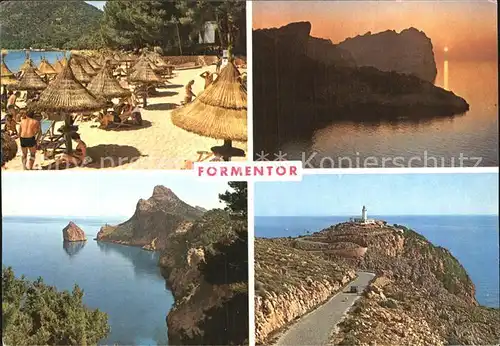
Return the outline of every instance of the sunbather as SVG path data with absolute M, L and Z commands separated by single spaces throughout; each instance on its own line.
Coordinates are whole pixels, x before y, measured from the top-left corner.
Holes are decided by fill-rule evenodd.
M 192 80 L 188 82 L 188 83 L 185 87 L 185 93 L 184 103 L 187 104 L 191 102 L 193 97 L 196 97 L 192 90 L 192 87 L 195 82 L 196 81 Z
M 35 161 L 37 141 L 36 138 L 37 135 L 40 130 L 40 122 L 34 118 L 35 114 L 31 111 L 27 113 L 25 118 L 21 120 L 19 135 L 22 152 L 22 160 L 23 168 L 31 170 L 33 167 Z M 26 166 L 28 149 L 30 153 L 30 158 L 28 166 Z
M 17 129 L 17 124 L 12 115 L 13 114 L 8 114 L 6 115 L 5 128 L 4 126 L 5 131 L 9 136 L 13 137 L 17 137 L 18 134 Z
M 87 159 L 87 146 L 83 141 L 78 133 L 74 132 L 70 138 L 78 143 L 72 154 L 64 153 L 57 157 L 55 163 L 56 167 L 62 164 L 71 164 L 75 166 L 80 166 L 86 163 Z
M 204 78 L 205 82 L 204 90 L 205 89 L 212 83 L 213 83 L 214 79 L 214 73 L 208 72 L 210 71 L 206 71 L 201 74 L 200 75 L 201 78 Z
M 215 152 L 202 151 L 198 151 L 197 154 L 199 155 L 197 160 L 195 161 L 189 160 L 185 160 L 183 169 L 188 170 L 193 169 L 194 167 L 194 162 L 204 162 L 208 160 L 210 162 L 216 162 L 223 161 L 223 159 L 220 155 L 213 153 Z

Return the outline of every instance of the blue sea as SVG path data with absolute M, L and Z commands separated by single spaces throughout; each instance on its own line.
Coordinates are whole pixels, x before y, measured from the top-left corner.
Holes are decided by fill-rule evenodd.
M 26 55 L 24 51 L 14 50 L 12 51 L 8 51 L 8 54 L 4 57 L 4 61 L 8 68 L 14 73 L 19 71 L 19 69 L 25 60 L 26 59 Z M 45 57 L 50 64 L 54 64 L 57 60 L 63 58 L 65 51 L 42 51 L 44 52 L 36 51 L 30 51 L 30 57 L 36 66 L 39 66 L 42 58 Z M 66 52 L 66 57 L 69 58 L 70 52 Z
M 107 313 L 111 331 L 106 339 L 101 340 L 100 344 L 135 345 L 168 345 L 166 317 L 174 302 L 171 292 L 166 289 L 164 280 L 157 265 L 158 254 L 134 247 L 98 242 L 93 240 L 104 223 L 114 224 L 125 221 L 122 219 L 84 218 L 78 217 L 72 218 L 4 217 L 2 221 L 2 245 L 3 265 L 13 267 L 16 276 L 24 275 L 33 280 L 41 276 L 45 283 L 56 286 L 59 290 L 71 290 L 74 284 L 78 284 L 84 291 L 84 302 L 88 307 L 97 308 Z M 68 247 L 63 244 L 62 229 L 72 220 L 85 231 L 88 240 L 84 243 L 75 243 Z
M 447 248 L 461 263 L 467 271 L 476 287 L 476 297 L 480 304 L 491 307 L 499 307 L 499 229 L 498 216 L 372 216 L 373 218 L 385 220 L 390 224 L 400 224 L 411 228 L 424 236 L 435 245 Z M 255 236 L 271 238 L 276 237 L 293 237 L 306 234 L 308 231 L 312 233 L 323 229 L 331 225 L 349 220 L 347 216 L 333 216 L 329 217 L 255 217 Z

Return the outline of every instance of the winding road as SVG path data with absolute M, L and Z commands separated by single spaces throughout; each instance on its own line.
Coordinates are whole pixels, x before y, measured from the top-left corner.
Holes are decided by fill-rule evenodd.
M 345 289 L 334 296 L 327 302 L 310 313 L 300 318 L 296 323 L 292 325 L 280 336 L 275 345 L 298 346 L 307 346 L 328 345 L 330 335 L 334 327 L 339 323 L 346 312 L 360 296 L 359 294 L 363 291 L 370 281 L 374 278 L 375 274 L 366 272 L 357 272 L 357 278 L 350 282 Z M 359 293 L 348 293 L 349 286 L 358 286 Z

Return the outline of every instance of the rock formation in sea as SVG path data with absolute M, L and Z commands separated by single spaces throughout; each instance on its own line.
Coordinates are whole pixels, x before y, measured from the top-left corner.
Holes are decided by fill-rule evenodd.
M 63 240 L 66 242 L 76 242 L 85 241 L 87 240 L 84 231 L 72 221 L 70 221 L 66 227 L 62 230 L 63 236 Z
M 128 220 L 118 225 L 112 226 L 109 225 L 103 226 L 97 235 L 97 240 L 144 247 L 150 250 L 160 250 L 164 248 L 166 240 L 171 233 L 186 227 L 195 220 L 199 218 L 203 215 L 203 211 L 189 205 L 180 199 L 175 194 L 172 190 L 163 186 L 156 186 L 151 197 L 147 200 L 141 199 L 138 201 L 134 215 Z
M 347 222 L 332 226 L 314 234 L 295 238 L 256 239 L 255 246 L 256 299 L 255 303 L 256 325 L 256 343 L 262 344 L 270 341 L 278 329 L 285 327 L 294 319 L 309 311 L 315 306 L 324 303 L 359 270 L 373 272 L 376 276 L 362 296 L 335 330 L 333 325 L 330 343 L 344 345 L 417 345 L 494 344 L 500 337 L 500 332 L 497 327 L 500 322 L 499 310 L 480 306 L 475 297 L 475 287 L 465 269 L 448 250 L 432 244 L 419 234 L 405 226 L 383 224 L 365 225 Z M 354 257 L 351 249 L 366 249 Z
M 162 186 L 156 186 L 151 199 L 138 201 L 134 215 L 127 221 L 117 226 L 103 226 L 96 239 L 101 242 L 109 242 L 137 246 L 148 250 L 160 252 L 159 266 L 169 288 L 176 300 L 167 317 L 169 343 L 177 345 L 185 344 L 238 345 L 248 343 L 248 272 L 247 249 L 248 243 L 246 222 L 235 221 L 228 212 L 216 209 L 207 211 L 200 207 L 193 207 L 182 201 L 169 189 Z
M 451 116 L 464 113 L 470 108 L 465 100 L 451 92 L 435 86 L 430 82 L 410 74 L 382 71 L 372 66 L 357 66 L 352 53 L 341 46 L 332 44 L 327 40 L 310 37 L 311 24 L 307 22 L 289 24 L 280 28 L 253 30 L 254 121 L 255 153 L 262 151 L 269 153 L 277 152 L 282 145 L 293 139 L 310 139 L 315 130 L 329 125 L 333 122 L 342 120 L 361 121 L 370 121 L 412 119 Z
M 374 34 L 368 33 L 344 40 L 336 46 L 350 53 L 357 66 L 370 66 L 382 71 L 391 71 L 408 74 L 412 74 L 422 79 L 434 83 L 437 73 L 437 71 L 431 39 L 422 31 L 411 27 L 398 33 L 393 30 L 389 30 Z

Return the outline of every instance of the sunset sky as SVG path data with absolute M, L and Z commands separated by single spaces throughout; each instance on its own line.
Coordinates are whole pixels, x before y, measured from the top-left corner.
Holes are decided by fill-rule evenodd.
M 370 31 L 374 33 L 390 29 L 400 31 L 409 27 L 414 27 L 425 32 L 432 40 L 437 60 L 442 58 L 446 47 L 448 48 L 447 55 L 449 59 L 460 60 L 497 60 L 497 5 L 486 0 L 449 2 L 439 1 L 426 2 L 420 1 L 374 1 L 370 2 L 354 1 L 253 1 L 253 29 L 283 26 L 291 22 L 302 21 L 310 21 L 312 25 L 312 36 L 331 39 L 333 43 L 338 43 L 348 37 L 352 37 Z

